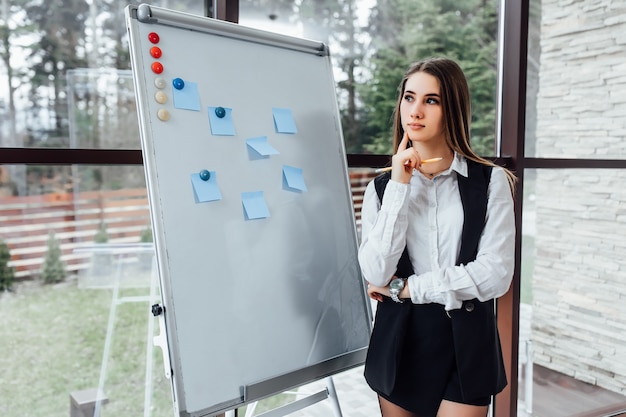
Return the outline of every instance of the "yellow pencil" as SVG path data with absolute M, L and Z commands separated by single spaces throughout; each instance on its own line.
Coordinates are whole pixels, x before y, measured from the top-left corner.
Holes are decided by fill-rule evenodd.
M 421 161 L 421 164 L 425 164 L 435 162 L 441 161 L 444 158 L 442 157 L 434 157 L 436 158 L 432 158 L 424 160 Z M 383 167 L 385 168 L 380 168 L 375 170 L 375 173 L 380 173 L 387 172 L 392 170 L 392 167 Z

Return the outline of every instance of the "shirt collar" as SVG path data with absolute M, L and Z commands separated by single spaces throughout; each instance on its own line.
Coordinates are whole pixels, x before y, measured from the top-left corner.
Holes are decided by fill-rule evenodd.
M 454 152 L 454 157 L 450 167 L 450 170 L 454 170 L 455 171 L 459 174 L 465 177 L 468 177 L 468 173 L 467 162 L 464 156 L 463 156 L 455 151 Z

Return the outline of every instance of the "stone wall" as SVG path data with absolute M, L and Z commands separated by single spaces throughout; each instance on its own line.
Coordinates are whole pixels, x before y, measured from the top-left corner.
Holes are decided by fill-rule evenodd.
M 532 338 L 534 342 L 535 363 L 612 391 L 626 394 L 626 172 L 622 170 L 608 170 L 541 169 L 536 171 L 535 196 L 536 221 L 535 228 L 535 261 L 533 277 L 533 309 Z M 626 2 L 606 0 L 542 0 L 541 47 L 537 104 L 536 157 L 551 158 L 626 159 Z

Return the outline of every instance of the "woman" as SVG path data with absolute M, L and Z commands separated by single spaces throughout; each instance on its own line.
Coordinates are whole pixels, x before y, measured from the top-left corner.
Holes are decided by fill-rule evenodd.
M 432 58 L 411 65 L 403 78 L 394 115 L 394 150 L 391 173 L 383 174 L 370 183 L 365 191 L 362 212 L 362 240 L 358 253 L 363 276 L 368 283 L 368 295 L 377 302 L 376 317 L 365 366 L 365 376 L 368 383 L 377 393 L 383 417 L 486 417 L 491 397 L 507 386 L 494 311 L 494 301 L 508 290 L 513 275 L 515 231 L 512 194 L 515 178 L 509 171 L 479 157 L 470 149 L 470 98 L 466 79 L 461 69 L 454 61 L 444 58 Z

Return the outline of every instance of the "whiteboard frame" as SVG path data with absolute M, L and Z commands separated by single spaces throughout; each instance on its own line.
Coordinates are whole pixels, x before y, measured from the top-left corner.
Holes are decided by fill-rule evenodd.
M 167 264 L 167 246 L 157 216 L 161 210 L 158 190 L 150 185 L 156 174 L 156 168 L 152 166 L 151 156 L 154 152 L 150 138 L 152 128 L 149 115 L 143 109 L 148 107 L 141 104 L 151 99 L 143 89 L 138 87 L 137 79 L 145 77 L 144 70 L 145 66 L 140 55 L 131 53 L 131 60 L 135 82 L 140 129 L 142 140 L 143 154 L 154 235 L 160 283 L 163 296 L 164 317 L 167 341 L 167 350 L 164 354 L 172 365 L 171 382 L 174 405 L 181 417 L 198 417 L 214 415 L 240 407 L 244 405 L 364 364 L 367 347 L 356 350 L 295 371 L 243 386 L 239 397 L 216 404 L 201 410 L 188 411 L 183 393 L 184 389 L 177 379 L 176 360 L 180 355 L 174 332 L 166 319 L 176 313 L 167 309 L 171 290 Z M 125 11 L 131 46 L 135 42 L 138 36 L 136 24 L 159 24 L 183 28 L 215 35 L 312 54 L 330 59 L 329 49 L 324 43 L 273 33 L 242 26 L 228 22 L 211 19 L 165 9 L 145 4 L 127 6 Z M 370 332 L 372 320 L 371 306 L 363 283 L 362 296 Z M 350 190 L 347 162 L 343 163 L 344 178 Z M 341 147 L 345 156 L 345 146 L 341 136 Z M 337 103 L 335 103 L 334 113 L 339 114 Z M 355 222 L 353 225 L 355 240 L 357 235 Z M 229 343 L 226 341 L 218 341 L 215 343 Z M 353 213 L 354 208 L 350 201 Z

